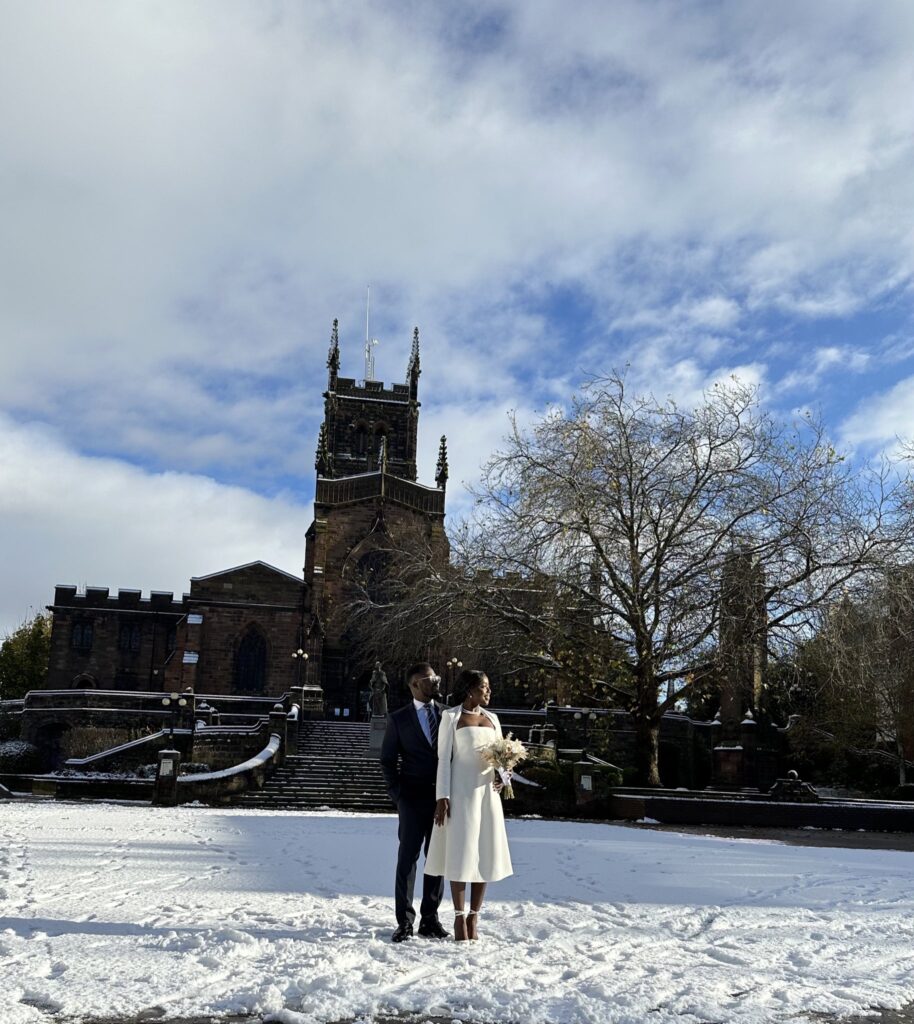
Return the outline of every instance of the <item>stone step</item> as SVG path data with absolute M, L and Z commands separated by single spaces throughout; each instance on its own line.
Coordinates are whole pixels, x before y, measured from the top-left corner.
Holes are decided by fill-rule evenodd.
M 309 784 L 317 783 L 324 784 L 334 784 L 346 786 L 361 785 L 379 787 L 383 788 L 386 784 L 382 777 L 377 776 L 354 774 L 328 770 L 318 770 L 308 773 L 274 773 L 268 781 L 280 781 L 284 783 Z
M 356 723 L 348 725 L 341 725 L 334 723 L 326 723 L 304 722 L 301 729 L 302 734 L 348 736 L 368 736 L 371 727 L 367 724 Z
M 302 724 L 296 751 L 288 755 L 283 764 L 269 778 L 262 789 L 245 793 L 238 799 L 241 806 L 267 808 L 310 809 L 330 806 L 337 809 L 389 813 L 393 811 L 377 756 L 369 753 L 368 747 L 370 727 L 367 723 L 308 721 Z
M 348 786 L 357 785 L 371 786 L 375 788 L 384 788 L 385 784 L 384 779 L 355 775 L 342 775 L 337 772 L 320 771 L 304 775 L 292 774 L 272 775 L 270 781 L 280 781 L 286 784 L 336 784 Z
M 357 808 L 389 813 L 393 813 L 396 809 L 389 801 L 368 797 L 346 797 L 335 794 L 326 796 L 316 795 L 311 796 L 281 797 L 273 795 L 260 797 L 252 796 L 243 800 L 241 806 L 321 808 L 326 808 L 346 810 Z
M 289 756 L 296 757 L 336 757 L 355 758 L 379 764 L 378 758 L 371 756 L 367 750 L 348 748 L 325 748 L 299 747 Z
M 279 787 L 272 787 L 268 784 L 257 792 L 277 796 L 297 796 L 318 797 L 343 796 L 370 797 L 374 799 L 388 799 L 386 791 L 369 787 L 322 786 L 310 787 L 295 786 Z
M 311 761 L 324 761 L 337 760 L 348 763 L 356 763 L 363 764 L 379 772 L 381 771 L 380 761 L 376 758 L 370 756 L 366 753 L 347 751 L 317 751 L 309 750 L 287 755 L 286 762 L 293 764 L 301 764 Z
M 308 809 L 327 808 L 341 810 L 362 810 L 380 813 L 395 813 L 395 808 L 390 802 L 373 799 L 342 798 L 335 796 L 325 798 L 317 796 L 310 798 L 282 798 L 273 796 L 263 797 L 251 795 L 241 800 L 238 806 L 281 809 L 287 808 L 298 809 Z
M 305 757 L 310 756 L 338 756 L 360 758 L 380 764 L 379 759 L 370 753 L 367 747 L 362 748 L 344 747 L 317 747 L 302 745 L 297 748 L 291 756 Z

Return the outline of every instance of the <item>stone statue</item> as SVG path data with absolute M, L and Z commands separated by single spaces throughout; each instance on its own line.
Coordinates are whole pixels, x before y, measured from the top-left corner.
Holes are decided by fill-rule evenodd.
M 373 673 L 370 681 L 371 693 L 371 716 L 387 716 L 389 684 L 380 662 L 376 661 Z

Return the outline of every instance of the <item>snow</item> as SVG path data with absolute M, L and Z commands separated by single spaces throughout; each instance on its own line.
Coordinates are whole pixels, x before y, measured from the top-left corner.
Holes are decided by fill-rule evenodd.
M 490 887 L 476 944 L 415 939 L 397 947 L 390 943 L 396 823 L 394 816 L 17 801 L 0 804 L 0 1021 L 13 1024 L 96 1016 L 228 1014 L 262 1013 L 283 1024 L 314 1024 L 388 1011 L 410 1011 L 476 1021 L 584 1024 L 611 1022 L 784 1021 L 814 1012 L 843 1016 L 876 1005 L 895 1007 L 914 1001 L 914 853 L 790 846 L 771 841 L 725 839 L 606 825 L 525 819 L 508 821 L 516 875 Z
M 179 776 L 179 783 L 193 783 L 204 781 L 228 779 L 252 769 L 265 765 L 273 758 L 279 748 L 281 740 L 280 735 L 273 733 L 266 747 L 256 755 L 244 762 L 226 769 L 215 771 L 209 771 Z
M 19 757 L 34 751 L 35 747 L 30 744 L 20 740 L 7 740 L 5 741 L 0 741 L 0 756 L 7 758 Z

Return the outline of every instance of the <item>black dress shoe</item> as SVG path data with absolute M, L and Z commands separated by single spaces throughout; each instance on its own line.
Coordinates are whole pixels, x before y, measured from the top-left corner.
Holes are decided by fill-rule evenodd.
M 397 927 L 391 938 L 393 943 L 400 943 L 410 938 L 413 934 L 413 928 L 411 924 L 407 922 L 405 922 Z
M 440 939 L 445 939 L 450 937 L 450 933 L 448 933 L 437 919 L 430 919 L 420 923 L 418 930 L 418 936 Z

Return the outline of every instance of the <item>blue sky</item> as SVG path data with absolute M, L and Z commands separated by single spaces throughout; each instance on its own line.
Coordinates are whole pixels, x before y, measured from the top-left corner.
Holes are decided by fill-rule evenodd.
M 525 420 L 566 397 L 586 374 L 626 366 L 634 384 L 693 402 L 714 379 L 734 373 L 759 383 L 766 403 L 786 416 L 803 406 L 821 409 L 836 440 L 866 459 L 914 434 L 914 337 L 911 278 L 914 261 L 914 7 L 907 0 L 734 3 L 695 2 L 311 3 L 256 2 L 24 4 L 0 0 L 0 563 L 0 632 L 49 600 L 55 582 L 182 590 L 189 578 L 257 557 L 298 572 L 313 489 L 313 462 L 331 321 L 340 317 L 344 374 L 361 377 L 366 285 L 370 284 L 379 378 L 403 380 L 413 324 L 422 330 L 421 479 L 432 481 L 439 434 L 450 437 L 453 516 L 466 504 L 460 488 L 503 437 L 509 408 Z

